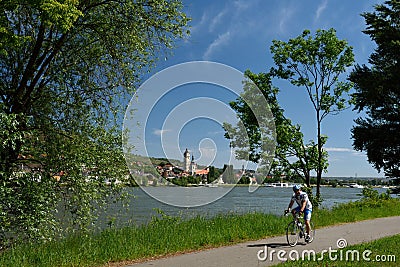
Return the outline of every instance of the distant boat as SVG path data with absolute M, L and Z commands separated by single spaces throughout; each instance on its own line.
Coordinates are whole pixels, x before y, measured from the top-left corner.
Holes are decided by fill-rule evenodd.
M 280 182 L 278 183 L 268 183 L 264 185 L 267 187 L 289 187 L 289 184 L 288 183 Z
M 365 187 L 362 185 L 360 185 L 356 183 L 353 183 L 348 186 L 351 188 L 360 188 L 361 189 Z
M 216 184 L 205 184 L 205 187 L 215 188 L 219 186 Z

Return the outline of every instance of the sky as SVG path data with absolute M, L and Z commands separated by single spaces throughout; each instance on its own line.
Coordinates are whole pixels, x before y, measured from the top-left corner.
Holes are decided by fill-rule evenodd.
M 269 48 L 274 40 L 287 41 L 300 35 L 307 28 L 314 34 L 317 29 L 335 29 L 339 39 L 345 39 L 352 46 L 357 64 L 368 64 L 368 58 L 375 48 L 375 44 L 362 31 L 366 29 L 365 19 L 359 14 L 374 11 L 374 5 L 384 2 L 367 0 L 359 1 L 337 0 L 283 0 L 189 1 L 183 0 L 184 12 L 192 19 L 190 23 L 190 36 L 185 40 L 177 42 L 172 54 L 159 61 L 148 77 L 152 81 L 146 84 L 151 87 L 163 87 L 158 98 L 149 99 L 149 96 L 138 94 L 139 105 L 149 107 L 147 117 L 142 119 L 146 124 L 143 135 L 148 156 L 183 159 L 183 152 L 186 148 L 190 150 L 196 162 L 203 165 L 213 165 L 220 168 L 226 163 L 235 161 L 235 164 L 243 164 L 231 158 L 232 151 L 221 127 L 224 115 L 230 118 L 235 117 L 227 108 L 227 104 L 237 96 L 235 92 L 218 83 L 206 83 L 201 81 L 189 82 L 182 81 L 174 84 L 178 76 L 191 76 L 182 70 L 173 67 L 179 64 L 195 61 L 209 61 L 224 65 L 227 69 L 232 68 L 240 72 L 250 70 L 255 73 L 266 72 L 274 65 Z M 323 175 L 330 177 L 379 177 L 384 175 L 375 170 L 368 162 L 365 153 L 356 151 L 352 149 L 351 129 L 354 125 L 354 119 L 362 115 L 350 108 L 336 115 L 328 116 L 322 123 L 322 133 L 329 137 L 325 147 L 329 154 L 329 163 L 328 172 Z M 306 140 L 316 140 L 316 122 L 314 110 L 304 88 L 295 87 L 283 80 L 274 80 L 273 84 L 281 89 L 278 98 L 286 116 L 295 123 L 300 124 Z M 353 68 L 349 68 L 342 77 L 343 81 Z M 166 70 L 166 76 L 156 75 Z M 170 141 L 168 134 L 176 141 Z M 176 126 L 172 122 L 180 124 Z

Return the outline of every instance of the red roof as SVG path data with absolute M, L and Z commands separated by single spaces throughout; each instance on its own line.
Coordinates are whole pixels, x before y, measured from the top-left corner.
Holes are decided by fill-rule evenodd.
M 199 175 L 207 175 L 209 172 L 209 170 L 205 169 L 201 170 L 196 170 L 196 174 Z

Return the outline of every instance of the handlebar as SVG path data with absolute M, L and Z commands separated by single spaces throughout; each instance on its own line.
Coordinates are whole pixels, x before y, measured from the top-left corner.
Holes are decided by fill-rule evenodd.
M 289 216 L 287 215 L 291 212 L 288 210 L 284 210 L 284 216 Z
M 288 210 L 284 210 L 284 216 L 289 216 L 287 215 L 291 213 L 292 212 Z M 300 212 L 295 212 L 295 216 L 299 218 L 301 217 L 300 214 Z

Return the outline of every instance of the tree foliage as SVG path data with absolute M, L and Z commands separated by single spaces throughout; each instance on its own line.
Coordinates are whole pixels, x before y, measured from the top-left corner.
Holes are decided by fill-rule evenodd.
M 236 184 L 237 183 L 237 179 L 235 177 L 233 166 L 234 165 L 230 165 L 224 164 L 222 176 L 224 183 L 232 184 Z
M 390 177 L 400 177 L 400 139 L 399 135 L 400 129 L 400 29 L 400 1 L 387 1 L 383 4 L 375 6 L 375 12 L 362 14 L 368 26 L 364 33 L 368 34 L 377 46 L 374 53 L 372 53 L 369 59 L 369 66 L 365 65 L 357 65 L 351 74 L 349 80 L 354 82 L 356 92 L 353 96 L 356 110 L 366 112 L 366 116 L 355 119 L 356 125 L 352 130 L 353 145 L 356 150 L 367 152 L 368 161 L 379 171 L 384 170 L 385 174 Z
M 273 115 L 276 133 L 274 144 L 276 144 L 275 153 L 272 162 L 268 159 L 263 159 L 263 151 L 260 131 L 260 126 L 257 121 L 253 112 L 242 96 L 230 104 L 235 111 L 246 129 L 246 133 L 250 138 L 248 149 L 245 143 L 239 141 L 242 137 L 239 130 L 235 130 L 233 125 L 223 124 L 226 131 L 225 136 L 231 140 L 231 145 L 250 153 L 249 159 L 258 164 L 259 168 L 263 168 L 265 164 L 270 167 L 266 175 L 280 178 L 283 174 L 289 177 L 298 177 L 302 178 L 303 182 L 310 186 L 310 175 L 312 170 L 316 170 L 317 164 L 317 151 L 315 143 L 311 141 L 307 144 L 302 133 L 300 125 L 293 125 L 292 121 L 285 117 L 283 108 L 279 105 L 277 97 L 280 90 L 273 86 L 271 80 L 271 75 L 267 73 L 263 73 L 255 74 L 248 70 L 244 73 L 258 88 L 263 93 L 259 97 L 265 98 Z M 325 152 L 324 157 L 324 164 L 327 165 L 327 156 Z M 244 87 L 244 94 L 248 93 L 246 85 Z M 243 159 L 239 154 L 238 159 Z M 262 140 L 265 142 L 271 141 L 269 140 Z
M 34 227 L 42 227 L 44 218 L 56 228 L 57 223 L 54 211 L 62 198 L 72 220 L 78 228 L 86 228 L 93 219 L 93 214 L 102 202 L 113 199 L 104 197 L 114 189 L 117 181 L 123 179 L 127 173 L 120 146 L 121 138 L 119 123 L 126 104 L 140 81 L 141 76 L 153 66 L 159 57 L 173 47 L 176 39 L 186 36 L 188 19 L 182 11 L 182 3 L 178 0 L 119 0 L 40 0 L 26 1 L 9 0 L 0 2 L 0 70 L 0 138 L 0 242 L 19 235 L 30 238 L 30 233 L 41 233 Z M 40 235 L 33 239 L 50 236 L 54 232 Z M 105 186 L 105 181 L 111 182 L 112 186 Z M 61 180 L 53 183 L 55 177 Z
M 320 194 L 320 185 L 322 173 L 326 168 L 323 158 L 324 153 L 323 148 L 326 138 L 322 135 L 321 128 L 321 124 L 324 118 L 330 114 L 336 114 L 346 107 L 346 95 L 352 87 L 351 82 L 340 81 L 340 75 L 345 72 L 346 68 L 352 66 L 354 59 L 352 49 L 345 40 L 339 40 L 334 29 L 328 30 L 318 30 L 314 37 L 307 29 L 301 35 L 286 42 L 282 41 L 274 40 L 271 49 L 276 67 L 271 69 L 271 73 L 275 76 L 290 81 L 294 86 L 305 88 L 316 114 L 317 134 L 317 138 L 316 142 L 317 148 L 318 165 L 316 170 L 317 178 L 317 199 Z
M 219 169 L 215 168 L 214 166 L 210 166 L 209 168 L 209 172 L 207 176 L 207 183 L 212 183 L 219 178 L 220 174 L 220 173 Z

